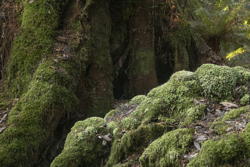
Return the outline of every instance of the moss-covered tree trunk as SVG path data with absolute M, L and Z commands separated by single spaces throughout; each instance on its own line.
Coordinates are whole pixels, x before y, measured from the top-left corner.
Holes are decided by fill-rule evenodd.
M 0 116 L 7 114 L 8 118 L 0 121 L 0 166 L 9 167 L 49 166 L 50 162 L 61 150 L 67 133 L 74 122 L 92 116 L 103 116 L 112 106 L 114 99 L 128 98 L 138 94 L 144 94 L 157 85 L 167 80 L 174 71 L 185 69 L 194 69 L 201 61 L 192 60 L 198 57 L 200 47 L 198 39 L 191 35 L 187 25 L 183 25 L 170 19 L 173 14 L 168 3 L 151 0 L 132 1 L 118 0 L 24 0 L 10 1 L 0 1 L 0 29 L 1 33 L 0 44 L 0 70 L 3 75 L 0 85 L 4 88 L 1 93 L 1 106 Z M 177 0 L 170 5 L 178 4 Z M 207 56 L 206 52 L 200 56 Z M 173 23 L 176 29 L 171 28 Z M 178 13 L 177 8 L 174 14 Z

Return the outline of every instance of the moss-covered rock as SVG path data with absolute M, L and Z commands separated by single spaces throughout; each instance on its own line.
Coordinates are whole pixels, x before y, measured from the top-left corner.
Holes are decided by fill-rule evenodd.
M 219 140 L 209 140 L 204 143 L 200 152 L 199 155 L 189 162 L 187 166 L 190 167 L 209 167 L 220 166 L 225 165 L 231 162 L 236 161 L 240 158 L 241 158 L 242 154 L 240 154 L 244 152 L 244 146 L 242 145 L 242 141 L 240 137 L 236 135 L 232 134 L 232 135 L 225 136 L 225 137 Z
M 179 129 L 172 131 L 165 134 L 150 144 L 145 150 L 140 158 L 140 162 L 141 166 L 146 167 L 152 167 L 159 166 L 157 167 L 176 166 L 180 166 L 181 161 L 180 160 L 182 155 L 187 151 L 189 146 L 193 139 L 192 130 L 188 129 Z
M 129 104 L 130 102 L 130 104 L 134 104 L 138 105 L 142 103 L 146 98 L 147 100 L 147 96 L 143 95 L 138 95 L 134 97 L 130 100 Z
M 141 126 L 134 130 L 129 131 L 123 135 L 119 140 L 119 138 L 115 140 L 112 146 L 110 155 L 106 166 L 112 166 L 120 162 L 125 160 L 126 162 L 126 158 L 133 153 L 140 153 L 142 149 L 146 146 L 152 141 L 159 137 L 166 129 L 166 127 L 164 127 L 164 124 L 159 124 L 153 123 L 143 126 Z
M 243 105 L 245 105 L 250 104 L 250 94 L 245 94 L 240 100 L 240 104 Z
M 249 87 L 245 78 L 240 72 L 232 68 L 213 65 L 208 64 L 201 67 L 195 72 L 181 71 L 173 74 L 168 82 L 151 90 L 147 95 L 140 95 L 135 97 L 126 104 L 122 104 L 115 109 L 110 111 L 105 117 L 106 128 L 112 134 L 113 142 L 106 150 L 110 149 L 110 153 L 106 154 L 104 150 L 97 150 L 99 155 L 103 155 L 105 167 L 113 166 L 126 167 L 139 165 L 143 167 L 149 166 L 188 166 L 193 167 L 204 166 L 222 166 L 238 164 L 239 161 L 243 161 L 250 155 L 248 152 L 249 139 L 248 128 L 244 130 L 246 121 L 248 120 L 249 105 L 242 104 L 242 107 L 238 104 L 232 107 L 222 103 L 224 99 L 233 98 L 235 103 L 239 103 L 239 98 L 234 96 L 234 92 L 237 88 L 244 87 L 244 93 L 248 91 Z M 223 78 L 232 82 L 229 86 L 223 81 L 219 81 L 211 79 L 214 74 L 216 79 Z M 81 152 L 77 156 L 77 164 L 81 156 L 85 156 L 85 152 Z M 65 155 L 62 160 L 56 159 L 58 163 L 68 159 Z M 237 121 L 241 127 L 231 124 Z M 91 155 L 97 155 L 94 150 Z M 197 149 L 197 142 L 201 150 Z M 95 125 L 88 124 L 89 128 Z M 230 91 L 228 95 L 224 90 Z M 210 88 L 204 87 L 211 84 Z M 244 95 L 240 92 L 240 97 Z M 69 136 L 73 133 L 73 128 Z M 85 161 L 80 163 L 84 165 Z M 191 156 L 189 159 L 184 158 Z M 231 109 L 238 106 L 241 107 Z M 196 146 L 192 145 L 196 142 Z
M 222 121 L 225 121 L 233 119 L 239 117 L 240 115 L 250 111 L 250 106 L 243 106 L 245 107 L 236 108 L 238 109 L 233 109 L 226 113 L 225 114 L 222 119 Z
M 205 97 L 217 99 L 221 99 L 219 100 L 225 99 L 232 98 L 233 92 L 240 77 L 239 73 L 235 70 L 229 67 L 225 66 L 221 66 L 209 64 L 205 64 L 203 65 L 197 69 L 196 73 L 198 77 L 200 83 L 203 89 L 203 93 Z
M 101 118 L 93 117 L 82 121 L 77 122 L 73 127 L 67 137 L 64 148 L 61 154 L 55 158 L 50 167 L 74 167 L 87 166 L 100 167 L 102 160 L 109 151 L 108 143 L 104 144 L 101 137 L 106 135 L 110 132 L 105 126 L 105 121 Z M 103 141 L 106 142 L 108 141 Z

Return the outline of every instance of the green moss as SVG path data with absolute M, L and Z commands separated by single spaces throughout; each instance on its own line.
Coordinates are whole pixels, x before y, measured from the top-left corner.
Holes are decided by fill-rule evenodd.
M 195 122 L 195 121 L 200 119 L 205 113 L 206 105 L 198 105 L 194 107 L 188 109 L 185 114 L 187 116 L 183 119 L 185 120 L 181 123 L 181 126 L 185 126 L 190 125 L 190 124 Z
M 245 147 L 246 145 L 246 150 L 244 154 L 245 154 L 246 158 L 249 158 L 250 156 L 250 123 L 248 123 L 245 129 L 244 130 L 244 131 L 241 135 L 244 141 Z
M 238 117 L 242 114 L 250 111 L 250 106 L 245 106 L 243 107 L 242 107 L 235 109 L 228 111 L 230 112 L 225 113 L 224 117 L 223 117 L 222 121 L 225 121 L 233 119 Z
M 68 119 L 68 116 L 74 114 L 78 109 L 79 100 L 74 94 L 78 80 L 78 74 L 77 70 L 71 70 L 79 65 L 78 62 L 72 59 L 71 61 L 63 62 L 56 64 L 51 60 L 46 60 L 41 63 L 35 73 L 33 78 L 28 87 L 28 91 L 22 95 L 18 102 L 9 114 L 8 121 L 8 127 L 0 136 L 0 166 L 31 166 L 38 162 L 38 158 L 41 156 L 40 154 L 45 148 L 50 147 L 50 139 L 54 134 L 59 124 L 62 119 Z M 63 68 L 65 63 L 69 67 L 73 68 Z M 29 162 L 31 157 L 35 161 Z
M 246 68 L 239 66 L 235 67 L 233 69 L 240 73 L 241 76 L 239 82 L 243 84 L 248 84 L 249 86 L 250 78 L 250 70 Z
M 120 112 L 118 109 L 114 109 L 110 111 L 105 115 L 104 119 L 107 121 L 111 121 L 116 114 Z
M 194 74 L 194 73 L 182 71 L 174 74 L 171 78 L 170 81 L 158 87 L 151 90 L 148 94 L 146 98 L 142 95 L 143 99 L 137 107 L 134 112 L 133 112 L 125 119 L 121 121 L 122 127 L 127 127 L 124 129 L 132 129 L 137 127 L 141 124 L 146 124 L 151 122 L 160 121 L 161 117 L 170 118 L 176 120 L 176 122 L 181 122 L 185 120 L 190 119 L 189 121 L 193 120 L 198 118 L 203 112 L 202 106 L 197 107 L 193 102 L 195 98 L 198 98 L 201 90 Z M 192 113 L 191 108 L 195 108 Z M 187 118 L 187 113 L 189 115 Z
M 238 117 L 242 114 L 246 113 L 246 112 L 250 111 L 250 106 L 243 106 L 245 107 L 236 108 L 238 109 L 233 109 L 225 113 L 223 117 L 219 118 L 212 123 L 210 127 L 210 128 L 214 130 L 214 132 L 215 132 L 220 135 L 227 133 L 227 130 L 230 126 L 224 121 L 229 121 L 234 119 Z
M 240 104 L 242 105 L 246 105 L 250 104 L 250 94 L 245 94 L 240 100 Z
M 38 0 L 31 3 L 27 1 L 23 1 L 23 13 L 22 17 L 21 30 L 19 34 L 14 41 L 13 47 L 11 53 L 11 55 L 7 69 L 7 83 L 13 96 L 20 96 L 27 87 L 29 82 L 32 78 L 32 74 L 33 74 L 41 59 L 47 56 L 51 53 L 53 45 L 54 39 L 55 31 L 58 26 L 59 22 L 59 16 L 61 8 L 65 1 L 49 0 Z
M 129 104 L 133 104 L 138 105 L 142 103 L 142 100 L 143 102 L 146 98 L 147 100 L 147 96 L 143 95 L 138 95 L 134 97 L 130 100 Z
M 145 150 L 140 158 L 140 162 L 141 166 L 146 167 L 155 167 L 178 166 L 179 163 L 180 165 L 180 159 L 183 154 L 187 151 L 188 151 L 188 147 L 191 143 L 192 141 L 192 137 L 193 133 L 192 130 L 188 129 L 179 129 L 172 131 L 165 134 L 150 144 Z
M 112 166 L 124 160 L 130 155 L 133 153 L 140 152 L 143 147 L 147 146 L 150 142 L 158 137 L 163 133 L 165 129 L 164 125 L 153 123 L 155 124 L 150 124 L 143 126 L 141 126 L 134 130 L 129 131 L 125 134 L 123 135 L 121 139 L 119 139 L 119 138 L 115 140 L 112 146 L 111 153 L 110 155 L 106 166 Z
M 189 162 L 187 166 L 190 167 L 211 167 L 218 166 L 229 163 L 233 161 L 238 160 L 238 158 L 242 156 L 242 152 L 244 149 L 242 143 L 242 141 L 239 136 L 232 134 L 231 134 L 219 140 L 209 140 L 205 142 L 202 146 L 202 148 L 197 157 L 196 157 Z
M 229 125 L 225 123 L 225 122 L 220 119 L 215 121 L 214 121 L 210 127 L 212 130 L 213 128 L 213 131 L 219 135 L 225 134 L 226 133 L 228 128 L 229 128 Z
M 105 127 L 105 122 L 102 118 L 92 117 L 93 118 L 85 119 L 87 120 L 77 122 L 71 130 L 67 137 L 64 148 L 61 154 L 57 156 L 54 160 L 51 165 L 51 167 L 66 167 L 91 166 L 95 167 L 93 166 L 99 167 L 102 159 L 109 151 L 109 149 L 106 145 L 102 144 L 102 140 L 98 138 L 98 136 L 105 135 L 109 134 L 109 130 Z
M 184 71 L 179 71 L 175 73 L 171 76 L 170 80 L 181 81 L 189 81 L 197 79 L 197 75 L 195 73 L 188 71 L 186 71 L 182 70 Z
M 203 65 L 197 69 L 196 73 L 203 89 L 203 93 L 205 97 L 212 98 L 217 99 L 215 100 L 221 99 L 221 100 L 225 99 L 232 98 L 233 92 L 236 86 L 236 84 L 239 78 L 240 78 L 239 73 L 235 70 L 229 67 L 225 66 L 221 66 L 210 64 L 205 64 Z

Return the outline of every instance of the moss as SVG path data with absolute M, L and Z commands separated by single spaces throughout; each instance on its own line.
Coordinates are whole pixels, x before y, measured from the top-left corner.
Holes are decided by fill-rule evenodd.
M 61 120 L 70 119 L 70 116 L 75 114 L 78 109 L 79 102 L 74 93 L 76 91 L 79 77 L 78 69 L 75 68 L 79 66 L 79 61 L 73 59 L 56 63 L 52 60 L 48 59 L 41 62 L 38 68 L 34 74 L 33 78 L 28 87 L 28 91 L 21 96 L 18 102 L 10 112 L 8 119 L 8 128 L 0 136 L 0 166 L 34 166 L 38 161 L 44 149 L 50 146 L 50 141 L 54 134 Z M 34 161 L 30 162 L 31 157 Z
M 227 130 L 230 126 L 224 121 L 229 121 L 234 119 L 247 112 L 250 110 L 250 106 L 245 106 L 235 109 L 233 109 L 225 113 L 223 117 L 219 118 L 212 123 L 210 127 L 210 128 L 214 130 L 214 132 L 220 135 L 228 133 L 227 132 Z
M 110 110 L 105 116 L 104 119 L 107 121 L 111 121 L 115 115 L 120 111 L 116 109 L 112 109 L 114 110 Z
M 233 119 L 238 117 L 242 114 L 250 111 L 250 106 L 245 106 L 243 107 L 242 107 L 235 109 L 228 111 L 230 112 L 225 113 L 224 117 L 223 117 L 222 121 L 225 121 Z
M 47 56 L 51 53 L 53 45 L 54 39 L 55 31 L 58 26 L 59 22 L 59 16 L 61 8 L 65 1 L 58 2 L 57 0 L 38 0 L 31 3 L 27 1 L 23 1 L 23 13 L 22 17 L 21 30 L 19 34 L 14 41 L 13 47 L 11 53 L 11 57 L 7 69 L 7 82 L 13 96 L 19 96 L 27 88 L 28 84 L 32 78 L 32 74 L 33 74 L 41 59 Z
M 233 69 L 240 73 L 241 76 L 239 82 L 243 84 L 249 83 L 248 84 L 249 86 L 250 78 L 250 70 L 246 68 L 239 66 L 236 67 L 233 67 Z
M 143 126 L 141 126 L 134 130 L 129 131 L 125 134 L 123 135 L 121 139 L 119 139 L 119 138 L 115 140 L 112 146 L 110 155 L 106 166 L 112 166 L 126 159 L 131 154 L 136 152 L 140 152 L 141 149 L 146 146 L 153 140 L 160 136 L 163 133 L 165 129 L 164 125 L 153 123 L 155 124 L 150 124 Z
M 133 104 L 138 105 L 142 103 L 142 100 L 143 102 L 146 98 L 147 100 L 147 96 L 143 95 L 138 95 L 134 97 L 130 100 L 129 104 Z
M 197 77 L 195 73 L 188 71 L 186 71 L 182 70 L 184 71 L 179 71 L 175 73 L 171 76 L 170 80 L 181 81 L 189 81 L 197 79 Z
M 118 137 L 120 134 L 119 127 L 118 129 L 119 123 L 118 122 L 112 121 L 108 123 L 107 126 L 112 132 L 112 133 L 114 137 Z
M 229 125 L 225 123 L 225 122 L 220 119 L 215 121 L 214 121 L 210 127 L 212 130 L 213 128 L 213 131 L 219 135 L 225 134 L 226 133 L 228 128 L 229 128 Z
M 98 136 L 105 135 L 109 133 L 109 131 L 105 126 L 105 122 L 102 118 L 92 117 L 93 118 L 85 119 L 87 120 L 77 122 L 73 127 L 67 137 L 64 148 L 61 154 L 57 156 L 54 160 L 51 165 L 51 167 L 66 167 L 93 166 L 100 166 L 102 159 L 109 151 L 107 145 L 102 144 L 102 140 L 98 138 Z
M 233 92 L 236 86 L 236 84 L 239 78 L 240 78 L 239 73 L 235 70 L 229 67 L 225 66 L 221 66 L 209 64 L 205 64 L 203 65 L 197 69 L 196 73 L 203 89 L 203 92 L 204 96 L 210 98 L 218 100 L 219 99 L 221 100 L 225 99 L 232 98 Z
M 174 119 L 177 122 L 182 122 L 186 117 L 188 113 L 190 114 L 188 118 L 193 120 L 199 117 L 198 115 L 202 115 L 203 111 L 201 106 L 196 107 L 193 101 L 196 98 L 198 98 L 201 90 L 194 74 L 190 72 L 178 72 L 171 77 L 170 81 L 158 87 L 151 90 L 146 97 L 146 99 L 143 95 L 143 99 L 137 107 L 134 112 L 133 112 L 125 119 L 121 120 L 122 127 L 128 130 L 130 129 L 137 128 L 141 124 L 146 124 L 152 122 L 159 121 L 162 117 Z M 195 111 L 191 114 L 191 108 L 196 108 Z M 187 112 L 189 110 L 190 112 Z
M 246 158 L 249 158 L 250 156 L 250 123 L 248 123 L 245 129 L 244 130 L 244 131 L 241 135 L 244 141 L 245 147 L 246 145 L 246 150 L 244 154 L 245 154 Z
M 242 105 L 246 105 L 250 104 L 250 94 L 245 94 L 240 100 L 240 104 Z
M 244 149 L 240 137 L 235 134 L 231 134 L 219 140 L 209 140 L 205 142 L 202 146 L 202 148 L 197 157 L 196 157 L 189 162 L 187 166 L 190 167 L 211 167 L 218 166 L 229 163 L 233 161 L 238 160 L 238 158 L 242 156 L 242 152 Z
M 181 126 L 185 126 L 189 125 L 197 120 L 199 120 L 205 113 L 206 105 L 201 104 L 203 105 L 198 105 L 194 107 L 189 108 L 186 112 L 185 115 L 186 113 L 186 117 L 185 117 L 183 122 L 181 122 Z
M 183 154 L 187 151 L 188 151 L 188 147 L 192 141 L 193 136 L 192 138 L 193 133 L 192 130 L 188 129 L 178 129 L 173 131 L 172 131 L 165 134 L 150 144 L 145 150 L 140 158 L 140 162 L 141 166 L 146 167 L 155 167 L 178 166 L 179 163 L 180 165 L 180 159 Z

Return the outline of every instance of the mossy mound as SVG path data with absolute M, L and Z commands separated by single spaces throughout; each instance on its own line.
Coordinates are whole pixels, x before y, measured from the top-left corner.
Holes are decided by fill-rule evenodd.
M 247 122 L 250 121 L 249 113 L 250 109 L 248 100 L 249 80 L 248 76 L 250 73 L 247 69 L 241 68 L 232 68 L 209 64 L 200 66 L 196 72 L 181 71 L 173 74 L 168 82 L 152 90 L 146 95 L 141 95 L 134 97 L 131 101 L 112 110 L 105 116 L 104 122 L 112 137 L 112 141 L 107 149 L 91 151 L 91 157 L 102 154 L 107 156 L 103 159 L 95 160 L 103 163 L 106 167 L 117 166 L 121 167 L 138 166 L 152 167 L 157 166 L 163 167 L 170 166 L 188 166 L 192 167 L 205 166 L 214 166 L 237 165 L 245 161 L 249 156 L 249 132 Z M 63 152 L 59 155 L 59 159 L 67 152 L 68 142 L 74 132 L 73 128 L 66 141 L 65 148 Z M 74 145 L 79 145 L 75 149 L 85 150 L 89 147 L 75 140 Z M 88 161 L 84 158 L 79 159 L 79 156 L 74 156 L 76 161 L 83 162 L 78 166 L 84 166 Z M 244 87 L 243 93 L 237 91 Z M 64 158 L 59 161 L 63 162 L 68 159 Z M 96 143 L 91 143 L 93 148 Z M 86 156 L 85 152 L 80 155 Z M 90 128 L 95 125 L 89 125 Z M 243 105 L 242 101 L 246 102 Z M 97 140 L 97 136 L 94 140 L 93 141 Z M 62 163 L 61 166 L 66 166 Z M 225 100 L 232 100 L 226 102 Z
M 64 149 L 60 155 L 52 162 L 51 167 L 67 167 L 90 166 L 97 167 L 101 166 L 100 161 L 96 161 L 96 159 L 100 160 L 105 158 L 105 154 L 109 153 L 109 149 L 108 144 L 110 143 L 105 143 L 105 138 L 102 137 L 109 134 L 109 129 L 105 125 L 105 121 L 101 118 L 93 117 L 76 123 L 69 134 L 65 143 Z
M 211 98 L 226 99 L 232 97 L 233 91 L 236 86 L 238 80 L 240 76 L 238 72 L 235 70 L 229 67 L 223 66 L 215 66 L 211 64 L 205 64 L 200 67 L 196 72 L 198 76 L 200 82 L 203 89 L 203 93 L 205 97 Z
M 141 166 L 150 167 L 160 166 L 158 167 L 174 166 L 181 165 L 180 158 L 181 160 L 180 156 L 184 154 L 188 149 L 188 147 L 192 141 L 192 130 L 188 129 L 178 129 L 170 132 L 166 133 L 158 139 L 151 143 L 145 150 L 140 158 L 140 162 Z

